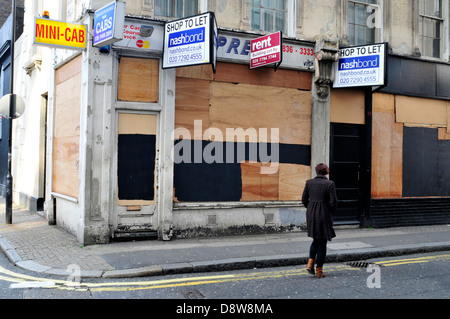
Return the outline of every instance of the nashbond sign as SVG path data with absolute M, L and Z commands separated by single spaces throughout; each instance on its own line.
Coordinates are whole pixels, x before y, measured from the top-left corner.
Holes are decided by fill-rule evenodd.
M 163 69 L 205 64 L 211 64 L 215 67 L 217 40 L 217 25 L 215 21 L 215 15 L 211 12 L 206 13 L 182 19 L 172 21 L 165 23 L 163 58 Z
M 272 64 L 280 65 L 282 61 L 282 32 L 279 32 L 268 35 L 252 40 L 250 44 L 250 68 L 255 68 L 264 66 Z
M 81 24 L 76 24 L 47 19 L 35 18 L 35 23 L 34 44 L 60 48 L 66 48 L 76 50 L 84 50 L 86 47 L 87 34 L 85 25 Z
M 335 66 L 335 75 L 334 88 L 359 87 L 376 87 L 386 85 L 386 72 L 387 44 L 385 43 L 345 48 L 340 50 L 340 57 Z

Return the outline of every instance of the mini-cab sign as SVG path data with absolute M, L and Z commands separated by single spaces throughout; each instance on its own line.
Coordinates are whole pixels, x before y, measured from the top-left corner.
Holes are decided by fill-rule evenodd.
M 86 26 L 82 24 L 67 23 L 65 22 L 47 19 L 35 18 L 35 23 L 34 44 L 53 47 L 66 48 L 76 50 L 84 50 L 86 47 L 86 41 L 87 37 Z

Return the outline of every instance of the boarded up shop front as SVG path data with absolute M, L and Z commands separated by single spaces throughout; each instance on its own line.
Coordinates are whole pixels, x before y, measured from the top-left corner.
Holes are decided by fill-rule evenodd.
M 373 96 L 372 174 L 370 223 L 375 227 L 384 227 L 447 224 L 450 220 L 450 131 L 450 85 L 448 76 L 450 68 L 447 64 L 408 59 L 392 56 L 388 58 L 391 68 L 389 86 Z
M 222 36 L 223 53 L 219 51 L 220 60 L 215 75 L 210 66 L 198 66 L 177 69 L 176 76 L 174 174 L 174 226 L 180 236 L 201 230 L 207 232 L 222 231 L 273 229 L 293 226 L 304 218 L 300 201 L 305 183 L 311 176 L 311 73 L 300 69 L 280 69 L 276 72 L 270 67 L 250 70 L 248 64 L 236 63 L 224 57 L 233 54 L 233 46 L 230 50 L 226 43 L 234 45 L 239 56 L 245 48 L 244 40 L 238 42 L 242 44 L 238 49 L 237 38 Z

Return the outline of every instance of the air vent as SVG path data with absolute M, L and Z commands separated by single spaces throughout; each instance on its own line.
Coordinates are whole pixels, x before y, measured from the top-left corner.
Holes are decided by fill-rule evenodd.
M 208 215 L 207 222 L 207 226 L 217 226 L 217 219 L 216 215 Z
M 270 213 L 269 214 L 265 214 L 265 222 L 266 226 L 268 224 L 274 224 L 274 214 Z

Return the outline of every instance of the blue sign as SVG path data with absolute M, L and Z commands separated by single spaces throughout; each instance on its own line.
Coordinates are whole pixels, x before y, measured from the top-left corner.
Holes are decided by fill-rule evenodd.
M 348 70 L 368 69 L 373 68 L 378 68 L 379 66 L 379 57 L 380 56 L 376 55 L 374 56 L 358 57 L 352 58 L 348 58 L 340 59 L 339 62 L 339 71 Z
M 169 43 L 168 47 L 170 48 L 179 46 L 192 44 L 201 43 L 205 42 L 205 27 L 194 29 L 170 34 L 169 37 Z
M 202 14 L 177 20 L 171 21 L 165 23 L 163 59 L 163 69 L 205 64 L 212 64 L 214 70 L 216 61 L 216 52 L 215 39 L 216 25 L 214 13 L 207 12 Z
M 99 47 L 108 45 L 122 39 L 123 32 L 124 16 L 125 6 L 123 2 L 113 2 L 96 11 L 94 15 L 94 26 L 93 45 Z M 119 17 L 123 15 L 123 17 L 119 22 Z
M 333 87 L 338 88 L 365 87 L 380 87 L 386 85 L 387 43 L 382 43 L 380 44 L 375 44 L 346 48 L 342 48 L 340 51 L 340 57 L 335 66 L 335 77 Z

